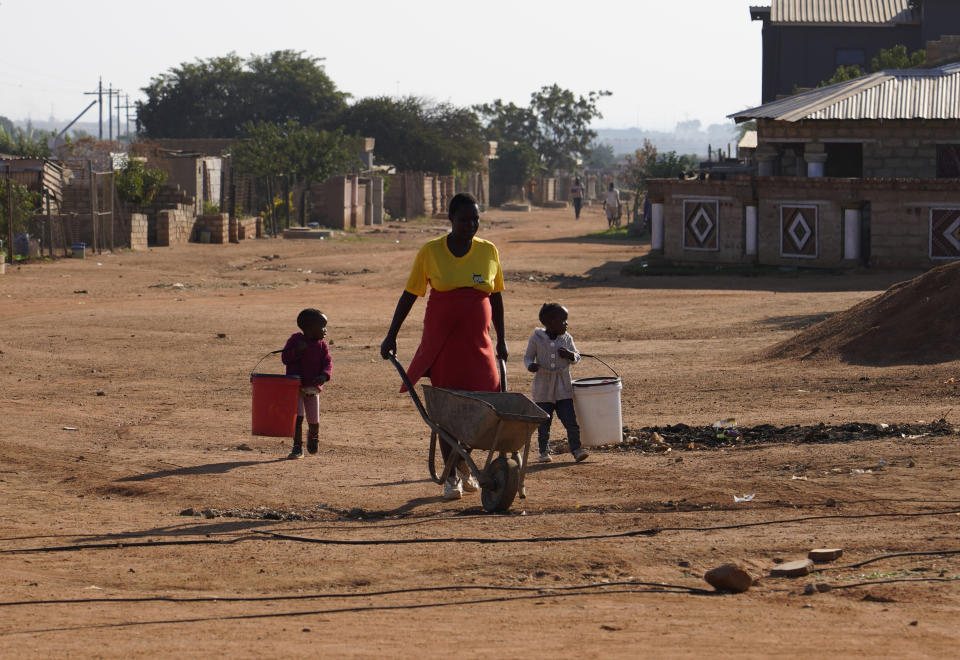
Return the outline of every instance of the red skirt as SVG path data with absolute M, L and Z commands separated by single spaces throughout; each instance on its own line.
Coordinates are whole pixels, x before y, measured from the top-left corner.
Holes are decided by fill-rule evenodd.
M 470 391 L 499 391 L 500 381 L 495 352 L 490 333 L 492 314 L 489 294 L 475 289 L 456 289 L 445 292 L 431 290 L 425 314 L 422 339 L 417 351 L 407 370 L 411 383 L 415 385 L 420 378 L 428 376 L 433 386 Z

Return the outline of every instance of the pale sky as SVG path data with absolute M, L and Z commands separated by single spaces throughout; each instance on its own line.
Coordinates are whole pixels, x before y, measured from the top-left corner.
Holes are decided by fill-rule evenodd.
M 705 124 L 726 122 L 725 115 L 759 104 L 761 81 L 761 25 L 749 19 L 750 0 L 476 0 L 337 1 L 253 0 L 0 0 L 0 114 L 13 119 L 72 119 L 93 98 L 82 94 L 96 88 L 98 76 L 139 100 L 150 78 L 182 62 L 235 53 L 244 56 L 291 48 L 325 59 L 326 70 L 338 88 L 356 97 L 412 94 L 465 106 L 500 98 L 525 106 L 534 90 L 554 82 L 579 94 L 603 88 L 614 93 L 600 102 L 604 117 L 594 125 L 601 128 L 672 129 L 677 121 L 699 119 Z M 82 121 L 96 120 L 96 107 Z

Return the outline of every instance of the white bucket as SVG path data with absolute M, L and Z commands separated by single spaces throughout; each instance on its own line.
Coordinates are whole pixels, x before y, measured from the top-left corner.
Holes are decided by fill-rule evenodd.
M 618 377 L 607 376 L 577 379 L 573 381 L 574 403 L 577 419 L 581 432 L 581 445 L 588 447 L 620 443 L 622 439 L 622 423 L 621 400 L 622 380 Z

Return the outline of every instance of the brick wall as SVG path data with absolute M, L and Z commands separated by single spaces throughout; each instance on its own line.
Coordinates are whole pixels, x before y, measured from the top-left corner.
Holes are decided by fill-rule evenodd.
M 943 263 L 944 259 L 932 257 L 932 241 L 942 230 L 934 231 L 933 209 L 960 209 L 960 186 L 953 180 L 881 179 L 820 179 L 781 177 L 737 177 L 724 181 L 691 181 L 655 180 L 649 182 L 650 200 L 664 204 L 664 256 L 669 260 L 714 264 L 758 264 L 788 266 L 837 267 L 860 265 L 861 261 L 851 262 L 844 253 L 845 210 L 860 210 L 866 253 L 860 257 L 877 268 L 927 267 Z M 758 208 L 758 255 L 746 256 L 746 208 L 750 204 Z M 805 244 L 808 253 L 801 256 L 789 236 L 790 224 L 798 212 L 802 217 L 794 228 L 802 239 L 812 232 Z
M 230 242 L 230 216 L 226 213 L 221 213 L 217 214 L 209 214 L 201 215 L 197 217 L 194 225 L 195 229 L 192 236 L 193 240 L 199 240 L 199 232 L 204 230 L 209 231 L 211 235 L 210 242 L 220 244 Z
M 140 213 L 134 213 L 130 215 L 129 228 L 128 246 L 131 250 L 138 251 L 143 251 L 148 249 L 148 222 L 146 214 Z
M 159 246 L 167 246 L 186 243 L 190 240 L 193 230 L 194 218 L 191 214 L 180 209 L 166 209 L 157 212 L 155 224 L 155 237 L 152 243 Z
M 810 121 L 790 122 L 761 119 L 758 123 L 758 144 L 779 143 L 789 146 L 799 141 L 803 143 L 830 142 L 859 142 L 863 144 L 863 178 L 936 178 L 936 145 L 944 143 L 956 143 L 960 134 L 960 122 L 945 120 L 907 120 Z
M 237 240 L 239 241 L 261 237 L 260 228 L 261 218 L 251 216 L 249 217 L 239 217 L 235 219 L 237 227 Z

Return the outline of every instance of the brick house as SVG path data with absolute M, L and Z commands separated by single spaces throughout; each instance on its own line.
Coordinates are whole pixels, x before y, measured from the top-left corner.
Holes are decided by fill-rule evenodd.
M 756 119 L 758 135 L 757 151 L 754 155 L 761 176 L 809 176 L 887 178 L 959 178 L 960 171 L 960 61 L 937 68 L 878 72 L 853 80 L 806 92 L 731 115 L 737 123 Z
M 763 67 L 762 103 L 767 103 L 785 95 L 793 94 L 797 88 L 811 88 L 830 78 L 840 65 L 857 65 L 869 71 L 871 60 L 882 50 L 901 44 L 911 52 L 922 49 L 945 35 L 960 35 L 960 3 L 955 0 L 772 0 L 771 6 L 750 7 L 751 19 L 762 21 Z
M 832 267 L 868 265 L 883 267 L 927 267 L 960 258 L 960 62 L 926 70 L 886 71 L 801 94 L 731 115 L 738 122 L 757 120 L 757 176 L 740 176 L 721 181 L 653 181 L 648 184 L 653 207 L 652 250 L 671 260 L 702 263 Z

